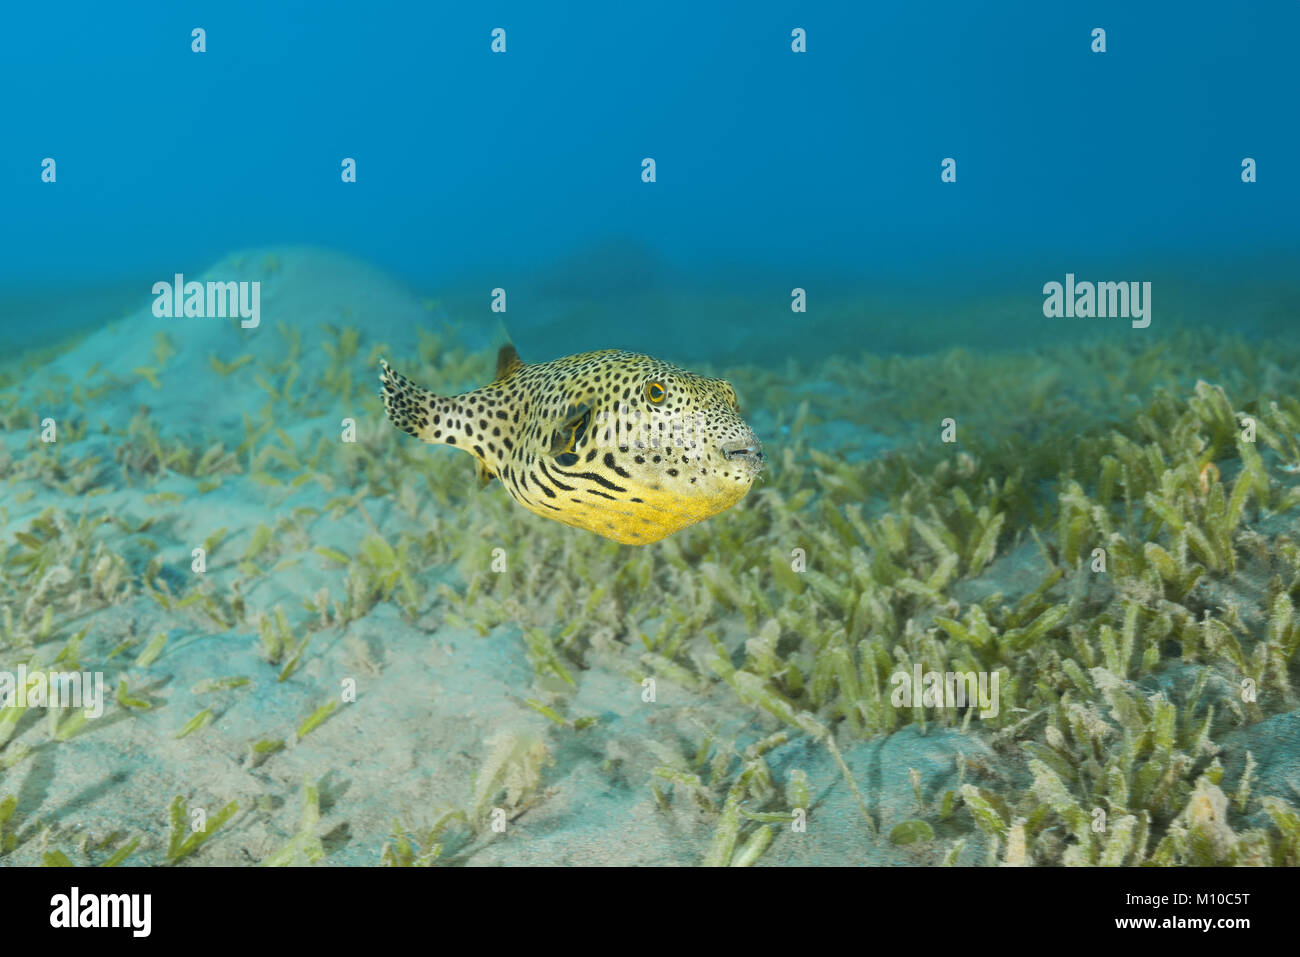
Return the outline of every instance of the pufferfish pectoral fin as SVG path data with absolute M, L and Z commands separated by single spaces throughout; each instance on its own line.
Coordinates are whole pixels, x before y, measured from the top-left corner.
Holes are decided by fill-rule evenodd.
M 593 407 L 589 402 L 579 405 L 570 405 L 566 411 L 564 418 L 553 434 L 548 453 L 559 460 L 562 465 L 571 465 L 577 462 L 576 445 L 583 440 L 590 422 Z
M 481 459 L 477 463 L 477 475 L 480 489 L 486 487 L 496 476 Z

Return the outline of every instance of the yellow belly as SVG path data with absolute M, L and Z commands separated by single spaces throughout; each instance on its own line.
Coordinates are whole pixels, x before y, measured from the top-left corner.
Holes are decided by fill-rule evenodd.
M 746 494 L 750 484 L 730 483 L 713 495 L 697 492 L 689 496 L 661 490 L 640 489 L 635 496 L 643 500 L 639 502 L 601 500 L 599 504 L 573 501 L 571 496 L 546 502 L 562 510 L 555 510 L 521 501 L 523 505 L 538 515 L 595 533 L 623 544 L 640 545 L 653 543 L 681 529 L 704 520 L 732 506 Z

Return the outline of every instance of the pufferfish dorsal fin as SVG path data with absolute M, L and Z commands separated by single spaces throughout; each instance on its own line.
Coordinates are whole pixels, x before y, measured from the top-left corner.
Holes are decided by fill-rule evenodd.
M 498 350 L 496 373 L 494 382 L 499 382 L 524 366 L 517 353 L 516 349 L 513 344 L 507 343 Z
M 592 403 L 584 403 L 580 405 L 571 405 L 567 408 L 562 421 L 553 434 L 551 444 L 548 451 L 550 455 L 556 457 L 561 465 L 571 465 L 577 462 L 576 446 L 583 438 L 589 425 L 593 408 Z

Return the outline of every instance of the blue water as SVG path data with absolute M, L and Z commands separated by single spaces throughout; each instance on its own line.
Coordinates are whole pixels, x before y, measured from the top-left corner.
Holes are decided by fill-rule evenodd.
M 369 3 L 61 4 L 57 16 L 39 5 L 13 5 L 0 38 L 5 143 L 0 159 L 5 224 L 0 283 L 94 284 L 196 271 L 237 247 L 306 242 L 351 252 L 428 289 L 483 275 L 495 286 L 615 242 L 636 244 L 651 270 L 752 291 L 765 281 L 784 291 L 813 277 L 844 292 L 910 284 L 959 294 L 988 280 L 1033 290 L 1067 271 L 1108 270 L 1134 279 L 1179 266 L 1192 276 L 1215 264 L 1235 279 L 1295 273 L 1300 195 L 1288 166 L 1300 152 L 1300 130 L 1293 118 L 1300 8 L 1291 1 L 1237 8 L 1205 3 L 902 4 L 672 3 L 641 5 L 496 3 L 485 9 L 382 1 Z M 1248 155 L 1258 162 L 1258 183 L 1242 184 L 1239 164 Z M 358 183 L 340 183 L 341 158 L 357 159 Z M 957 183 L 939 182 L 944 157 L 957 159 Z M 57 160 L 58 183 L 41 183 L 40 161 Z M 1106 28 L 1107 53 L 1090 52 L 1092 28 Z M 193 27 L 207 30 L 207 53 L 190 52 Z M 807 53 L 791 52 L 791 29 L 807 30 Z M 657 160 L 657 183 L 641 182 L 642 158 Z M 494 27 L 507 30 L 507 53 L 490 52 Z M 597 262 L 592 287 L 609 269 Z

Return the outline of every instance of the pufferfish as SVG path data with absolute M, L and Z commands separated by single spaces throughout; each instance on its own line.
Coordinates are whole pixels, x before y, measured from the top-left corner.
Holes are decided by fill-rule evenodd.
M 693 374 L 649 356 L 611 349 L 574 355 L 539 364 L 524 364 L 511 344 L 499 349 L 496 378 L 484 387 L 455 396 L 440 396 L 417 386 L 381 361 L 382 396 L 388 417 L 397 428 L 427 443 L 449 445 L 468 451 L 478 460 L 478 475 L 484 484 L 497 477 L 515 500 L 534 513 L 627 544 L 647 544 L 722 512 L 743 498 L 766 463 L 760 441 L 741 417 L 736 392 L 727 381 Z

